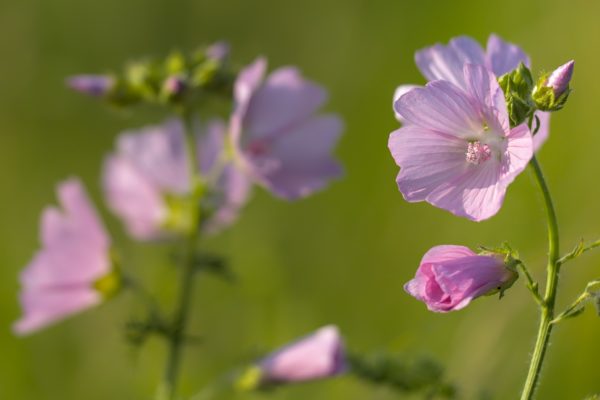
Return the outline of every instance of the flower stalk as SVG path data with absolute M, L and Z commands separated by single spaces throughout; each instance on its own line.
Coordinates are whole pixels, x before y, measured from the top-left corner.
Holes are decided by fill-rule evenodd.
M 559 232 L 556 214 L 550 192 L 539 163 L 534 155 L 530 162 L 531 167 L 534 173 L 535 179 L 543 195 L 547 217 L 548 231 L 548 246 L 549 248 L 547 270 L 547 282 L 542 304 L 541 305 L 541 316 L 536 341 L 530 363 L 529 369 L 523 390 L 521 396 L 521 400 L 529 400 L 533 399 L 552 330 L 555 308 L 555 302 L 558 283 L 560 266 L 559 259 Z
M 179 295 L 175 313 L 169 335 L 167 336 L 169 347 L 167 360 L 163 379 L 157 391 L 156 400 L 173 400 L 177 398 L 177 382 L 180 370 L 182 354 L 182 347 L 186 339 L 185 332 L 190 312 L 194 286 L 194 277 L 196 270 L 196 260 L 197 244 L 200 237 L 199 218 L 194 218 L 191 229 L 186 240 L 186 254 L 181 275 Z M 182 113 L 186 129 L 186 147 L 188 154 L 190 177 L 195 186 L 197 179 L 195 151 L 195 137 L 190 114 Z M 198 196 L 198 191 L 192 190 L 192 197 Z

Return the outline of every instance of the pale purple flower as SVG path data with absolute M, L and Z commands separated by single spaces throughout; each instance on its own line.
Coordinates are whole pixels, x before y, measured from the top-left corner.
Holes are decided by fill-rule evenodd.
M 547 87 L 551 87 L 553 90 L 556 98 L 560 97 L 569 87 L 569 84 L 572 78 L 574 67 L 574 62 L 575 61 L 571 60 L 553 71 L 548 78 L 546 84 Z
M 112 211 L 123 220 L 129 233 L 135 238 L 141 240 L 148 240 L 161 238 L 167 233 L 165 228 L 169 214 L 169 208 L 165 197 L 169 195 L 176 197 L 186 195 L 190 190 L 190 177 L 185 145 L 185 133 L 180 120 L 170 120 L 161 125 L 145 127 L 140 130 L 126 132 L 118 137 L 116 145 L 117 151 L 106 158 L 103 174 L 103 186 L 108 204 Z
M 193 225 L 193 221 L 185 221 L 190 215 L 182 214 L 191 207 L 201 207 L 188 202 L 192 187 L 184 128 L 180 120 L 172 119 L 162 124 L 124 133 L 117 139 L 117 152 L 108 157 L 104 165 L 103 184 L 109 206 L 124 222 L 129 233 L 138 240 L 152 240 L 161 239 L 186 230 Z M 236 218 L 238 209 L 245 203 L 249 189 L 249 184 L 242 174 L 227 165 L 216 166 L 219 171 L 212 170 L 224 151 L 224 126 L 222 122 L 213 121 L 206 127 L 199 125 L 196 131 L 198 146 L 198 171 L 203 175 L 216 174 L 214 181 L 209 182 L 206 196 L 210 197 L 209 206 L 211 215 L 203 221 L 207 233 L 214 233 L 232 223 Z
M 425 303 L 429 310 L 436 312 L 446 312 L 459 310 L 465 307 L 474 299 L 481 296 L 490 294 L 509 288 L 518 277 L 516 272 L 506 267 L 502 259 L 497 256 L 489 255 L 478 255 L 465 246 L 443 245 L 430 249 L 423 257 L 414 279 L 408 282 L 404 287 L 407 292 L 417 299 Z
M 295 199 L 306 196 L 326 186 L 331 179 L 340 177 L 342 172 L 340 165 L 333 159 L 330 153 L 336 144 L 342 130 L 342 121 L 335 115 L 314 115 L 326 100 L 327 94 L 322 87 L 303 78 L 297 69 L 289 67 L 278 69 L 263 80 L 266 69 L 266 61 L 261 58 L 241 71 L 235 83 L 234 91 L 235 107 L 231 120 L 231 136 L 238 161 L 246 172 L 255 180 L 277 196 L 286 199 Z
M 80 181 L 76 179 L 71 179 L 58 185 L 58 198 L 64 210 L 49 206 L 44 210 L 41 220 L 41 235 L 42 249 L 37 253 L 21 275 L 22 291 L 20 297 L 24 315 L 13 326 L 14 332 L 19 335 L 29 334 L 102 302 L 103 294 L 96 286 L 98 282 L 111 274 L 110 240 Z
M 405 120 L 404 126 L 390 134 L 389 148 L 397 164 L 401 169 L 397 177 L 397 184 L 405 199 L 410 202 L 426 201 L 433 205 L 475 221 L 480 221 L 491 217 L 500 209 L 507 187 L 526 166 L 532 156 L 532 138 L 526 123 L 510 129 L 504 97 L 495 77 L 484 66 L 465 64 L 464 71 L 465 91 L 448 81 L 434 81 L 421 88 L 414 89 L 399 98 L 396 104 L 396 110 Z
M 260 362 L 259 366 L 261 373 L 261 384 L 269 384 L 294 383 L 331 377 L 345 372 L 347 368 L 344 344 L 337 327 L 332 325 L 321 328 L 307 336 L 276 351 Z
M 67 85 L 72 89 L 81 93 L 96 97 L 101 97 L 107 94 L 111 90 L 114 85 L 114 78 L 106 75 L 78 75 L 67 78 Z
M 526 53 L 519 47 L 505 41 L 494 33 L 488 37 L 487 47 L 485 51 L 478 42 L 468 36 L 461 36 L 451 39 L 448 45 L 437 44 L 416 52 L 415 59 L 417 66 L 421 72 L 428 81 L 439 80 L 449 81 L 463 90 L 467 89 L 463 71 L 465 63 L 483 65 L 495 74 L 496 78 L 517 68 L 521 62 L 530 68 L 530 60 Z M 536 152 L 547 138 L 549 133 L 549 113 L 538 111 L 534 114 L 540 119 L 540 126 L 534 137 L 534 148 Z M 394 105 L 402 94 L 407 93 L 415 85 L 402 85 L 396 89 L 394 97 Z M 400 122 L 404 122 L 399 114 L 395 112 L 396 117 Z
M 206 50 L 206 54 L 208 58 L 218 61 L 223 61 L 229 56 L 230 52 L 230 44 L 224 41 L 219 41 L 210 45 Z

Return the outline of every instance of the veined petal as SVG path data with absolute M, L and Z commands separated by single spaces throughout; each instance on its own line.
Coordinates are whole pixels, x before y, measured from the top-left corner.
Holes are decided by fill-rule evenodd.
M 525 123 L 513 128 L 507 136 L 508 141 L 507 144 L 506 154 L 503 160 L 503 166 L 502 183 L 506 185 L 510 184 L 515 178 L 520 173 L 526 168 L 533 155 L 533 142 L 531 134 L 526 123 Z
M 530 66 L 530 59 L 520 47 L 505 41 L 496 34 L 491 34 L 488 39 L 486 53 L 487 67 L 491 69 L 495 75 L 499 77 L 504 74 L 513 70 L 522 62 L 528 67 Z
M 467 62 L 477 64 L 484 63 L 484 52 L 480 45 L 473 39 L 465 36 L 461 36 L 451 40 L 448 46 L 437 44 L 431 47 L 418 51 L 415 55 L 415 60 L 418 67 L 422 73 L 429 81 L 436 80 L 443 80 L 448 81 L 463 89 L 464 85 L 463 65 Z
M 463 246 L 453 245 L 440 245 L 432 248 L 424 255 L 421 261 L 421 264 L 430 263 L 439 263 L 447 261 L 477 255 L 472 250 L 467 247 Z
M 468 93 L 473 97 L 480 108 L 487 125 L 494 131 L 500 134 L 508 132 L 510 125 L 504 94 L 499 85 L 496 77 L 484 65 L 465 64 L 464 69 L 465 79 Z
M 429 203 L 449 211 L 456 215 L 468 218 L 475 221 L 480 221 L 489 218 L 497 213 L 502 204 L 507 186 L 500 183 L 502 166 L 496 158 L 491 159 L 479 165 L 469 165 L 464 174 L 441 185 L 426 198 Z
M 410 124 L 459 138 L 468 138 L 481 131 L 483 126 L 479 110 L 465 93 L 453 84 L 445 81 L 432 81 L 422 88 L 415 88 L 399 98 L 395 105 L 396 111 Z
M 446 182 L 464 174 L 468 166 L 465 160 L 466 141 L 452 136 L 442 134 L 412 125 L 408 125 L 393 132 L 390 136 L 388 146 L 396 163 L 401 169 L 397 179 L 397 184 L 405 199 L 412 202 L 423 201 L 437 188 Z

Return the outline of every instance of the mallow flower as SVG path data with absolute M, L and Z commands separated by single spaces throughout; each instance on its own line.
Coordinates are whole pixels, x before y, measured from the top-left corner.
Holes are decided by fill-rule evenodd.
M 489 218 L 497 213 L 501 206 L 508 186 L 527 165 L 533 154 L 532 137 L 526 123 L 511 129 L 503 94 L 494 75 L 483 65 L 465 64 L 464 69 L 465 90 L 448 81 L 432 81 L 424 87 L 414 89 L 399 98 L 394 106 L 405 122 L 403 127 L 391 133 L 388 145 L 395 162 L 401 168 L 396 180 L 398 187 L 406 200 L 410 202 L 426 201 L 433 205 L 447 210 L 456 215 L 479 221 Z
M 260 58 L 240 72 L 234 86 L 235 107 L 231 118 L 230 131 L 236 159 L 241 168 L 256 182 L 260 184 L 279 197 L 290 200 L 307 196 L 326 186 L 330 180 L 341 176 L 343 170 L 330 154 L 337 142 L 342 130 L 342 121 L 335 115 L 314 115 L 327 99 L 326 91 L 320 86 L 303 78 L 297 69 L 290 67 L 280 68 L 264 78 L 267 65 L 264 59 Z
M 337 326 L 330 325 L 320 328 L 315 332 L 290 344 L 272 353 L 259 362 L 256 366 L 248 370 L 239 382 L 239 386 L 243 389 L 251 389 L 289 383 L 296 383 L 332 377 L 347 371 L 347 365 L 344 345 Z
M 459 310 L 467 306 L 473 299 L 508 289 L 518 277 L 517 273 L 506 266 L 502 258 L 496 255 L 478 255 L 466 247 L 451 245 L 441 245 L 431 249 L 424 255 L 414 278 L 405 285 L 405 290 L 415 298 L 425 303 L 430 311 L 439 312 L 446 312 Z
M 130 235 L 139 240 L 154 240 L 187 233 L 194 227 L 197 219 L 201 219 L 209 231 L 215 232 L 234 221 L 238 209 L 246 202 L 249 185 L 243 175 L 224 165 L 220 165 L 215 177 L 203 190 L 202 199 L 196 198 L 194 191 L 197 190 L 191 176 L 183 124 L 176 118 L 162 124 L 124 133 L 117 140 L 117 151 L 107 157 L 104 167 L 103 184 L 108 204 L 112 211 L 122 219 Z M 197 171 L 208 176 L 213 166 L 220 159 L 223 151 L 225 134 L 223 123 L 213 121 L 206 126 L 198 125 L 197 134 L 198 149 L 193 150 L 199 152 Z M 210 196 L 209 215 L 198 215 L 201 206 L 200 202 L 206 196 Z
M 76 91 L 81 93 L 95 97 L 101 97 L 106 95 L 111 90 L 112 90 L 115 84 L 115 80 L 113 77 L 106 75 L 93 75 L 86 74 L 82 75 L 77 75 L 67 78 L 67 86 Z
M 79 180 L 71 179 L 61 183 L 58 187 L 58 198 L 64 210 L 53 207 L 45 208 L 41 218 L 41 235 L 42 249 L 37 253 L 21 275 L 22 289 L 20 299 L 24 314 L 13 326 L 14 332 L 19 335 L 26 335 L 101 303 L 107 297 L 114 294 L 120 285 L 119 274 L 112 267 L 110 251 L 110 239 L 87 195 L 83 186 Z
M 451 39 L 448 45 L 436 44 L 418 51 L 415 55 L 415 62 L 420 71 L 428 81 L 439 80 L 445 80 L 465 90 L 467 83 L 464 77 L 463 68 L 466 63 L 479 65 L 483 65 L 498 78 L 503 75 L 517 68 L 521 63 L 530 68 L 530 58 L 519 46 L 505 41 L 497 35 L 491 34 L 488 39 L 485 51 L 477 41 L 467 36 L 461 36 Z M 533 138 L 535 152 L 539 149 L 548 136 L 550 113 L 538 111 L 534 113 L 539 121 L 539 127 Z M 400 85 L 394 93 L 394 104 L 404 94 L 417 86 L 414 85 Z M 396 111 L 396 117 L 400 122 L 404 122 L 401 117 Z

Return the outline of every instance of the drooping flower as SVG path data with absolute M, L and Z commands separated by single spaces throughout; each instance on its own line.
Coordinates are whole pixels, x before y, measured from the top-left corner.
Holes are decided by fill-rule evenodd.
M 434 81 L 421 88 L 414 89 L 399 98 L 395 105 L 397 111 L 405 121 L 404 126 L 390 134 L 389 148 L 397 164 L 401 169 L 397 177 L 397 184 L 405 199 L 410 202 L 426 201 L 433 205 L 475 221 L 480 221 L 491 217 L 500 209 L 507 187 L 527 165 L 533 154 L 531 135 L 526 123 L 510 129 L 504 97 L 495 77 L 484 66 L 465 64 L 464 71 L 465 91 L 448 81 Z
M 96 97 L 101 97 L 105 95 L 113 88 L 115 81 L 113 77 L 102 75 L 78 75 L 67 78 L 67 85 L 72 89 L 78 92 Z
M 330 153 L 337 142 L 342 130 L 342 121 L 335 115 L 314 115 L 326 100 L 327 94 L 322 87 L 303 78 L 294 67 L 281 68 L 273 72 L 265 80 L 266 63 L 265 59 L 259 59 L 239 73 L 234 87 L 235 109 L 232 116 L 230 129 L 232 141 L 238 162 L 251 177 L 278 197 L 291 200 L 307 196 L 325 186 L 332 179 L 340 177 L 342 170 L 338 163 L 333 160 Z
M 63 210 L 51 206 L 44 210 L 41 220 L 41 237 L 42 247 L 21 275 L 22 291 L 20 297 L 24 315 L 13 326 L 14 332 L 19 335 L 29 334 L 100 303 L 118 289 L 119 281 L 117 272 L 113 270 L 110 254 L 110 240 L 80 181 L 76 179 L 71 179 L 58 185 L 58 196 Z
M 243 389 L 253 389 L 268 386 L 290 383 L 296 383 L 332 377 L 347 371 L 347 365 L 344 345 L 337 326 L 330 325 L 320 328 L 315 332 L 288 345 L 270 354 L 254 367 L 248 370 L 239 382 L 239 386 Z
M 522 49 L 516 45 L 505 41 L 494 33 L 488 37 L 487 47 L 485 51 L 478 42 L 467 36 L 461 36 L 451 39 L 448 45 L 437 44 L 418 51 L 415 55 L 415 61 L 420 71 L 428 81 L 439 80 L 449 81 L 463 90 L 467 89 L 463 71 L 465 63 L 483 65 L 494 74 L 497 78 L 517 68 L 520 62 L 530 68 L 530 59 Z M 535 152 L 539 149 L 548 136 L 550 113 L 538 111 L 535 114 L 539 121 L 539 128 L 533 138 Z M 394 97 L 394 104 L 404 94 L 414 87 L 414 85 L 401 85 L 396 90 Z M 395 116 L 399 121 L 403 122 L 401 117 L 396 111 Z
M 200 204 L 194 197 L 188 156 L 186 149 L 184 127 L 180 120 L 173 119 L 161 124 L 122 134 L 117 141 L 117 152 L 109 156 L 105 163 L 103 178 L 105 192 L 109 206 L 124 222 L 129 233 L 138 240 L 155 240 L 187 232 L 195 226 Z M 237 215 L 237 211 L 246 201 L 249 185 L 241 173 L 235 171 L 228 165 L 219 165 L 219 171 L 212 171 L 213 165 L 220 159 L 224 149 L 224 124 L 213 120 L 207 128 L 198 124 L 197 136 L 199 160 L 198 171 L 202 174 L 217 174 L 206 190 L 210 198 L 210 216 L 200 215 L 208 231 L 215 232 L 233 222 Z
M 405 285 L 405 290 L 415 298 L 425 303 L 429 310 L 436 312 L 446 312 L 459 310 L 465 307 L 475 298 L 504 290 L 510 287 L 518 277 L 517 273 L 506 266 L 501 258 L 491 255 L 478 255 L 465 246 L 443 245 L 432 248 L 424 255 L 414 278 Z

